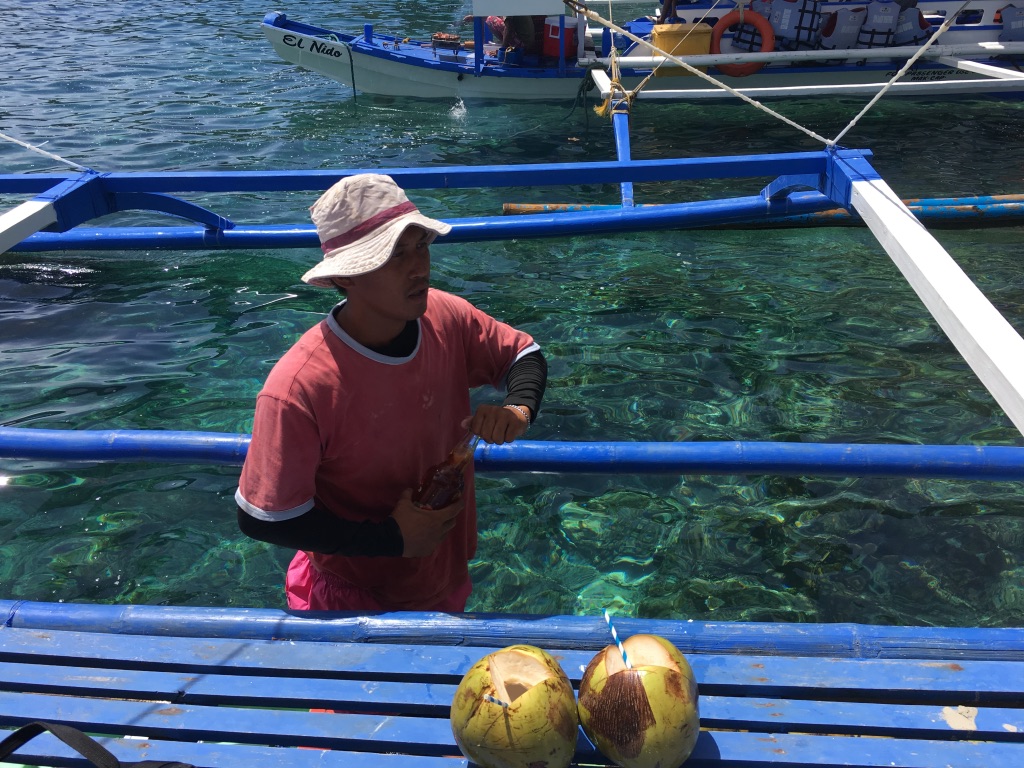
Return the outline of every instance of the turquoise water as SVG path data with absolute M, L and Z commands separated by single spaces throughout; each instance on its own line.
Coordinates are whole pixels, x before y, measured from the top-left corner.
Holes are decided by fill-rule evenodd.
M 953 349 L 872 238 L 857 228 L 764 232 L 665 232 L 435 247 L 434 283 L 531 332 L 545 347 L 552 372 L 543 413 L 530 438 L 560 440 L 775 440 L 1022 445 L 1022 438 Z M 530 613 L 615 613 L 643 617 L 1008 626 L 1024 624 L 1024 496 L 1020 484 L 929 480 L 523 474 L 480 476 L 481 542 L 470 609 Z M 347 30 L 371 21 L 398 33 L 428 35 L 463 15 L 459 4 L 371 9 L 349 2 L 308 0 L 293 7 L 213 0 L 164 4 L 86 1 L 69 14 L 64 3 L 22 2 L 8 10 L 0 130 L 99 171 L 413 166 L 611 159 L 611 129 L 587 108 L 559 105 L 429 103 L 368 98 L 278 61 L 257 26 L 268 9 Z M 316 251 L 169 252 L 6 254 L 0 263 L 0 424 L 43 428 L 249 431 L 254 397 L 275 359 L 334 302 L 331 295 L 299 281 Z M 0 461 L 0 595 L 19 599 L 279 607 L 286 552 L 243 538 L 233 524 L 237 468 L 136 464 L 66 465 Z M 1024 192 L 1024 103 L 966 99 L 955 104 L 885 100 L 855 127 L 844 144 L 873 149 L 875 167 L 904 198 Z M 648 158 L 817 148 L 810 138 L 744 106 L 639 106 L 633 118 L 633 156 Z M 1020 228 L 935 233 L 1017 330 L 1024 330 Z M 218 212 L 244 222 L 304 222 L 310 196 L 250 196 L 213 204 Z M 840 132 L 863 101 L 787 104 L 784 113 L 827 137 Z M 508 194 L 454 191 L 416 198 L 434 215 L 497 213 Z M 637 186 L 638 202 L 706 197 L 732 191 L 732 183 Z M 64 170 L 57 163 L 0 141 L 0 168 L 7 172 Z M 614 200 L 615 189 L 565 189 L 563 200 Z

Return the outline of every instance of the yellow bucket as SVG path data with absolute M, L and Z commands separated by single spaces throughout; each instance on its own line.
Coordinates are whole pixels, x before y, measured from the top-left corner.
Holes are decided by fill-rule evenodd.
M 712 27 L 704 22 L 655 25 L 652 32 L 651 41 L 658 48 L 668 53 L 682 57 L 688 55 L 707 54 L 710 50 Z M 655 72 L 656 77 L 691 75 L 687 70 L 677 66 L 661 66 Z M 700 71 L 706 71 L 707 67 L 700 67 Z

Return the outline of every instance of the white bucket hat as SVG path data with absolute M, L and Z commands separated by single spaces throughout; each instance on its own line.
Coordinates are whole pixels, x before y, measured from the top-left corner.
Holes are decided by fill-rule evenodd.
M 304 282 L 323 287 L 333 287 L 332 278 L 360 275 L 378 269 L 388 261 L 399 238 L 408 226 L 417 226 L 437 235 L 447 234 L 452 228 L 449 224 L 422 215 L 391 177 L 379 174 L 359 174 L 342 179 L 325 192 L 310 209 L 312 220 L 316 226 L 324 256 L 321 262 L 301 277 Z

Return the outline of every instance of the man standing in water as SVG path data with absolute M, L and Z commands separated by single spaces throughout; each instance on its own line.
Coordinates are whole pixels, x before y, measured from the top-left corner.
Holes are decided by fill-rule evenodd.
M 275 365 L 257 399 L 252 438 L 236 495 L 239 528 L 250 537 L 299 550 L 288 569 L 286 587 L 289 608 L 317 610 L 463 610 L 472 588 L 467 567 L 477 548 L 477 527 L 472 466 L 467 467 L 464 493 L 458 501 L 435 511 L 414 505 L 411 494 L 429 467 L 442 461 L 467 429 L 489 443 L 504 444 L 522 436 L 538 413 L 546 382 L 546 361 L 532 337 L 492 318 L 460 298 L 429 287 L 431 241 L 451 230 L 449 224 L 423 216 L 389 176 L 364 173 L 341 180 L 310 208 L 325 257 L 301 279 L 310 284 L 337 289 L 344 297 L 325 319 L 304 334 Z M 506 388 L 503 405 L 481 405 L 471 414 L 469 390 L 487 384 Z

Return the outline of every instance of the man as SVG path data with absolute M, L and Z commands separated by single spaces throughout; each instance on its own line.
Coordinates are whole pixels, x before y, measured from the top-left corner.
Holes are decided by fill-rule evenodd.
M 344 299 L 276 363 L 257 399 L 252 438 L 236 495 L 239 527 L 252 538 L 299 549 L 288 570 L 286 588 L 289 608 L 319 610 L 464 610 L 471 588 L 467 562 L 476 554 L 477 532 L 472 467 L 467 468 L 464 495 L 454 503 L 433 511 L 413 504 L 412 492 L 431 466 L 442 461 L 468 429 L 489 443 L 504 444 L 522 436 L 538 413 L 546 381 L 546 362 L 532 337 L 498 321 L 458 297 L 429 288 L 430 242 L 451 230 L 449 225 L 422 215 L 389 176 L 362 174 L 339 181 L 310 208 L 325 258 L 301 278 L 309 284 L 339 289 Z M 481 405 L 471 414 L 469 391 L 484 384 L 507 387 L 503 405 Z
M 528 53 L 537 53 L 536 31 L 533 16 L 487 16 L 483 21 L 490 30 L 492 37 L 502 49 L 516 48 Z M 475 17 L 468 15 L 463 18 L 463 23 L 469 23 Z

